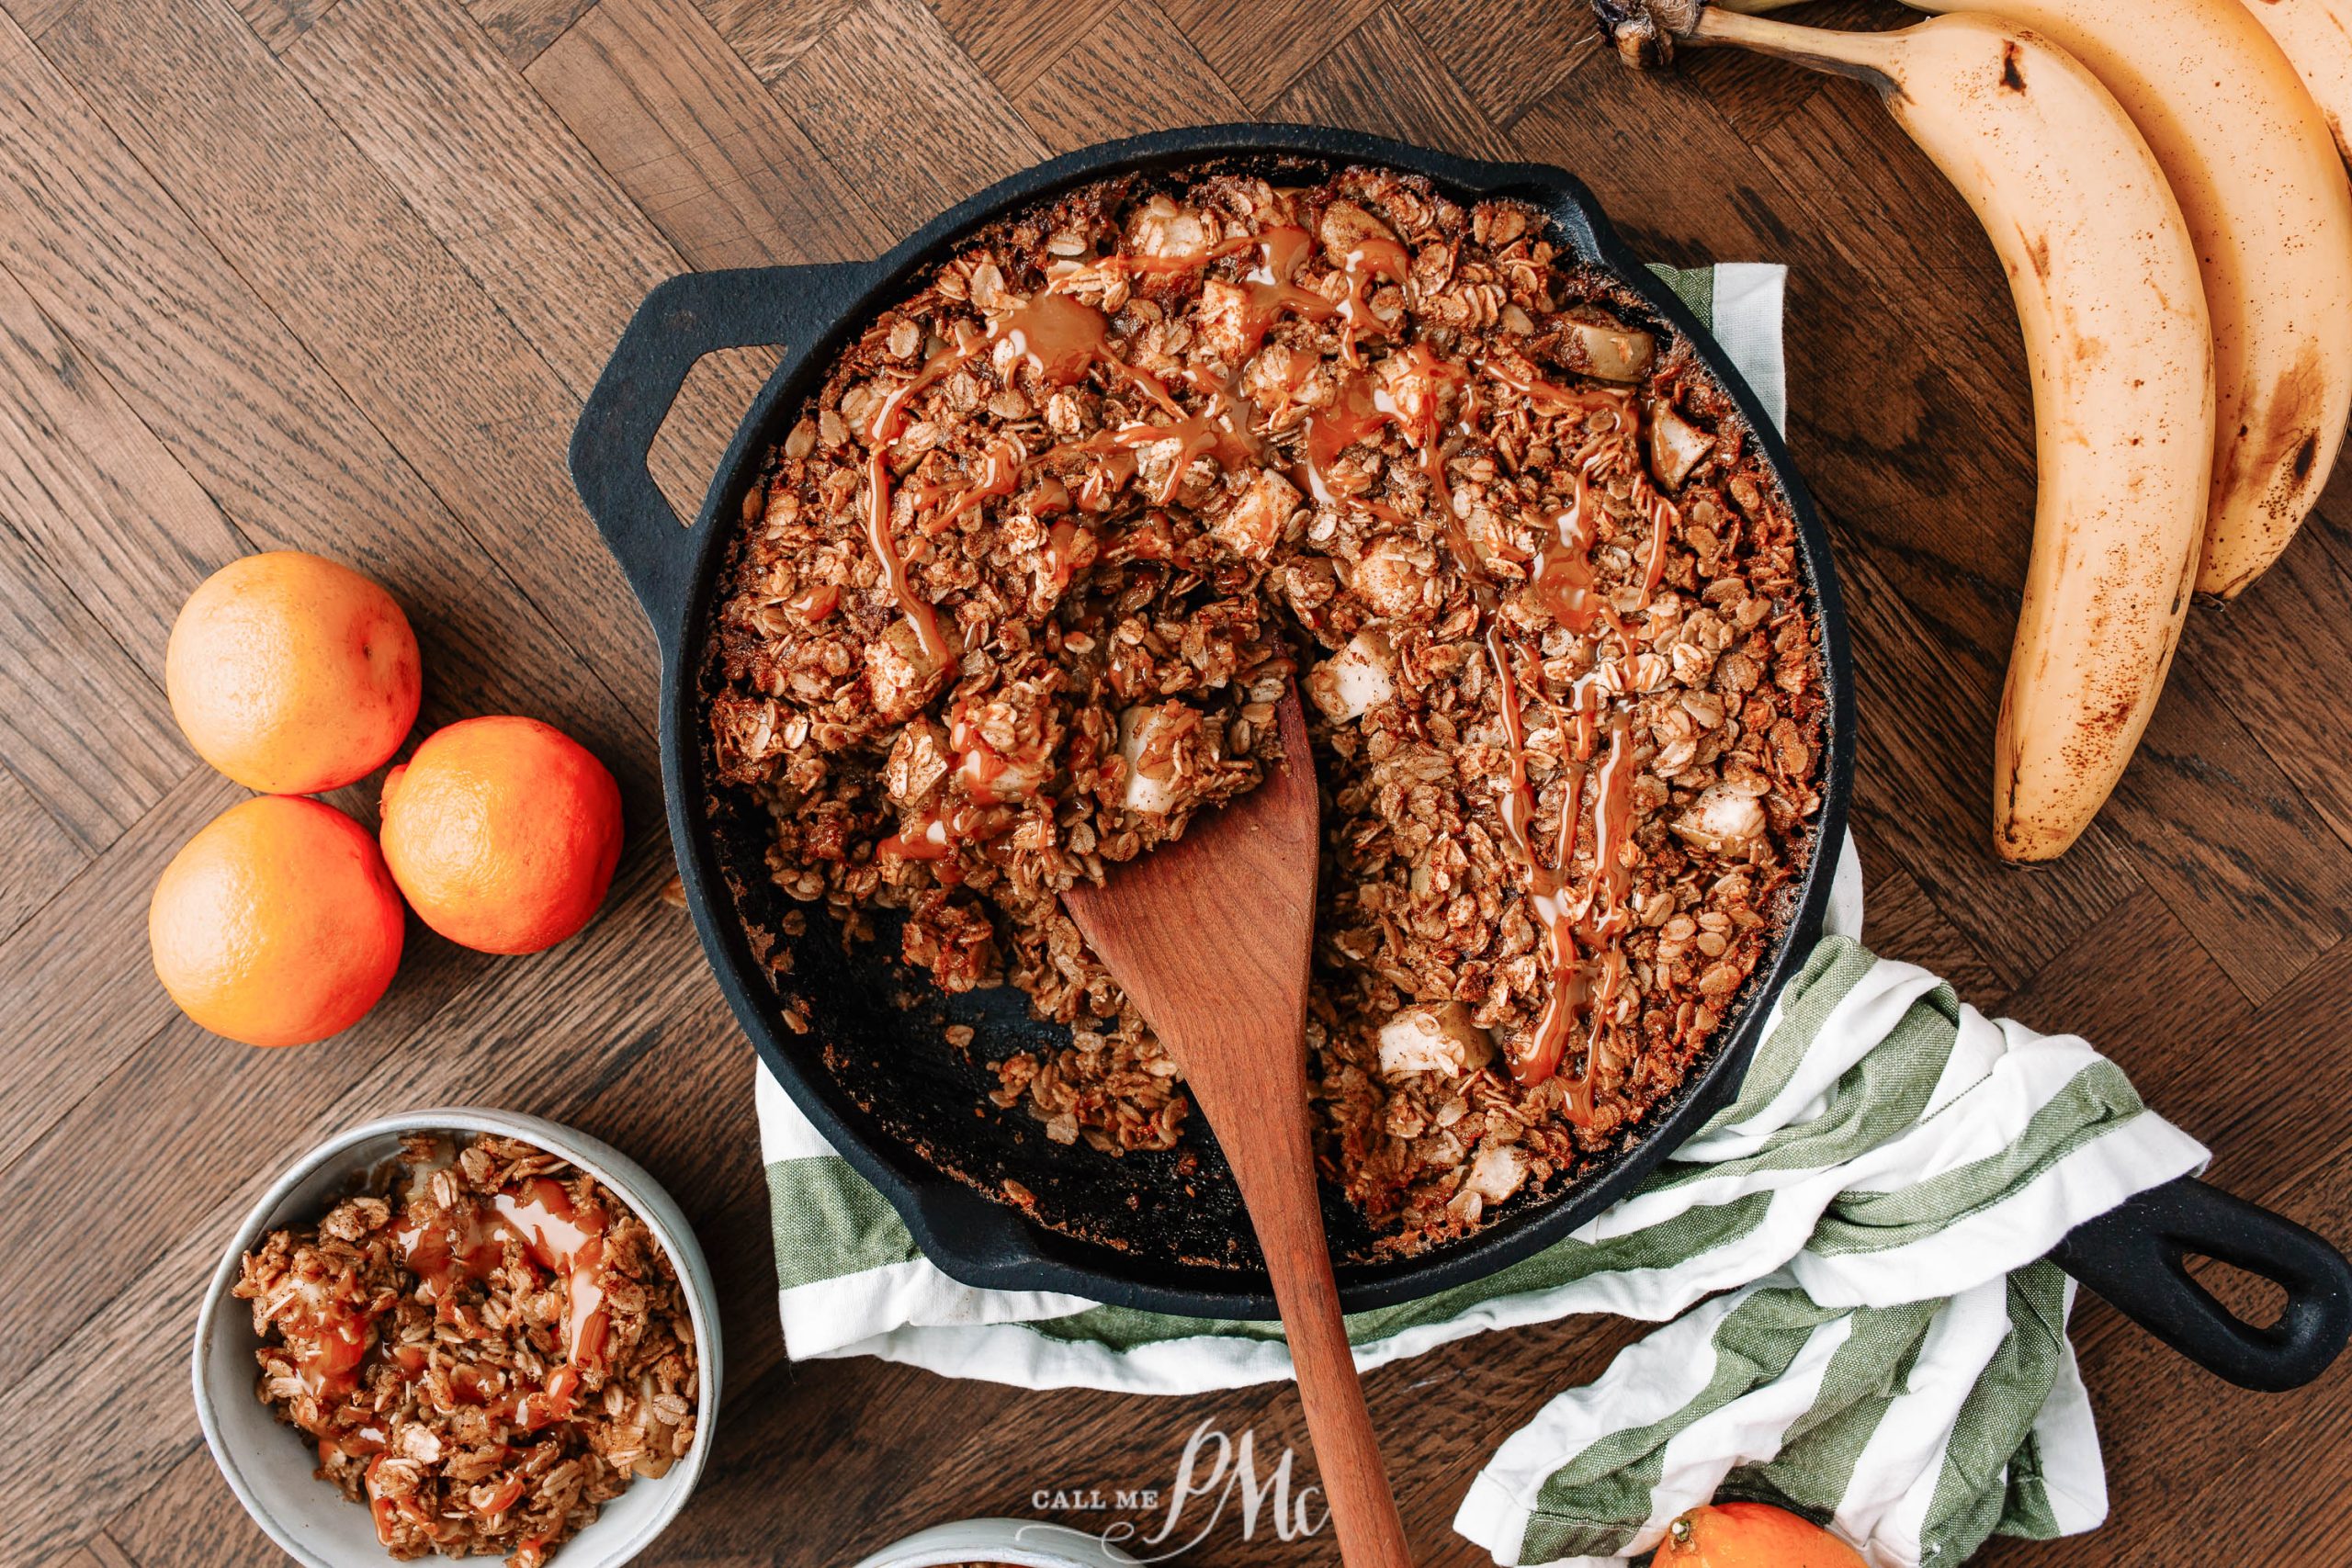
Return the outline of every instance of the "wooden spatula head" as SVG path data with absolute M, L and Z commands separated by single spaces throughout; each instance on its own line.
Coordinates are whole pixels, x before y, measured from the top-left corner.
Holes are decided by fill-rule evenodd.
M 1232 1168 L 1257 1234 L 1283 1322 L 1335 1530 L 1348 1568 L 1410 1568 L 1407 1545 L 1348 1345 L 1317 1193 L 1303 1040 L 1319 840 L 1318 799 L 1302 709 L 1295 685 L 1277 706 L 1284 759 L 1256 790 L 1190 827 L 1182 839 L 1114 870 L 1104 887 L 1074 887 L 1063 898 L 1082 934 L 1185 1072 L 1187 1084 Z
M 1294 1041 L 1303 1018 L 1313 931 L 1319 827 L 1318 797 L 1300 699 L 1294 685 L 1276 705 L 1283 758 L 1257 789 L 1190 826 L 1184 837 L 1114 869 L 1104 886 L 1074 886 L 1063 900 L 1090 945 L 1182 1064 L 1216 1122 L 1216 1073 L 1202 1054 L 1245 1047 L 1251 1030 L 1235 1028 L 1238 1020 L 1288 1020 Z M 1304 1083 L 1303 1051 L 1283 1054 Z

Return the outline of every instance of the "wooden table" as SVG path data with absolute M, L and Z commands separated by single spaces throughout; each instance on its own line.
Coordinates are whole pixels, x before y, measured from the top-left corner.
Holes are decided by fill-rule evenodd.
M 1556 162 L 1589 181 L 1640 247 L 1661 259 L 1776 258 L 1791 264 L 1792 443 L 1832 523 L 1855 629 L 1863 727 L 1857 817 L 1877 948 L 1937 967 L 1977 1005 L 2091 1036 L 2216 1154 L 2216 1179 L 2337 1236 L 2352 1236 L 2352 477 L 2241 604 L 2195 613 L 2161 711 L 2119 795 L 2064 864 L 2022 874 L 1986 852 L 1989 736 L 2030 534 L 2032 430 L 2018 336 L 1999 269 L 1960 201 L 1857 87 L 1743 58 L 1702 56 L 1660 81 L 1624 73 L 1566 0 L 0 0 L 0 1561 L 91 1568 L 269 1561 L 198 1438 L 184 1368 L 198 1289 L 238 1214 L 300 1149 L 368 1114 L 440 1101 L 490 1102 L 573 1122 L 639 1156 L 690 1210 L 727 1287 L 728 1394 L 715 1461 L 691 1510 L 648 1562 L 833 1564 L 921 1524 L 983 1513 L 1111 1522 L 1032 1494 L 1168 1485 L 1185 1435 L 1201 1420 L 1255 1435 L 1262 1463 L 1304 1436 L 1287 1387 L 1174 1402 L 1010 1391 L 861 1360 L 788 1366 L 777 1333 L 747 1050 L 675 906 L 655 781 L 653 646 L 565 478 L 564 446 L 580 401 L 642 292 L 676 270 L 866 256 L 968 190 L 1057 150 L 1160 125 L 1258 117 L 1361 126 L 1471 154 Z M 472 713 L 524 711 L 563 724 L 615 765 L 635 829 L 609 908 L 582 938 L 538 958 L 492 960 L 417 931 L 394 991 L 360 1027 L 325 1045 L 266 1054 L 208 1036 L 175 1013 L 149 972 L 142 916 L 156 871 L 195 829 L 240 795 L 180 741 L 161 691 L 162 649 L 179 602 L 208 571 L 246 550 L 289 546 L 341 556 L 384 580 L 412 611 L 426 648 L 427 728 Z M 2340 1557 L 2352 1461 L 2352 1371 L 2271 1398 L 2222 1386 L 2087 1299 L 2076 1332 L 2109 1457 L 2115 1521 L 2087 1542 L 1994 1545 L 1996 1563 L 2187 1564 Z M 1503 1435 L 1634 1337 L 1629 1325 L 1586 1321 L 1473 1339 L 1370 1378 L 1417 1548 L 1430 1563 L 1481 1561 L 1447 1526 L 1465 1482 Z M 773 350 L 706 360 L 672 423 L 657 467 L 673 497 L 694 499 Z M 1330 1562 L 1329 1541 L 1240 1540 L 1229 1515 L 1196 1562 Z M 372 820 L 372 784 L 341 800 Z

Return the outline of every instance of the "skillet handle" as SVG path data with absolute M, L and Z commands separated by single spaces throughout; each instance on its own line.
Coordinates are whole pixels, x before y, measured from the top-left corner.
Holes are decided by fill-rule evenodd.
M 867 279 L 870 269 L 862 263 L 723 270 L 679 275 L 654 288 L 638 309 L 586 402 L 571 441 L 570 466 L 576 490 L 664 645 L 683 620 L 698 540 L 678 517 L 651 477 L 647 460 L 652 443 L 693 366 L 707 354 L 732 348 L 773 344 L 802 350 L 836 321 Z
M 2187 1176 L 2149 1190 L 2067 1233 L 2050 1257 L 2177 1351 L 2229 1382 L 2253 1390 L 2278 1392 L 2302 1386 L 2324 1372 L 2352 1335 L 2352 1263 L 2322 1237 L 2289 1219 Z M 2186 1258 L 2202 1255 L 2245 1269 L 2284 1287 L 2288 1301 L 2276 1325 L 2259 1328 L 2238 1318 L 2186 1271 Z

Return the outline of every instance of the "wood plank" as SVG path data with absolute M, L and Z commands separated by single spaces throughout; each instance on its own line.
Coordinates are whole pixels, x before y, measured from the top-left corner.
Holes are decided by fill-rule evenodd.
M 111 1537 L 102 1533 L 87 1542 L 85 1548 L 98 1562 L 101 1568 L 139 1568 L 135 1562 Z
M 625 193 L 656 223 L 691 266 L 703 269 L 864 258 L 886 248 L 890 237 L 847 183 L 837 177 L 800 129 L 698 11 L 657 0 L 604 0 L 533 63 L 527 78 Z
M 1996 1005 L 1981 1005 L 2046 1032 L 2079 1032 L 2136 1078 L 2144 1095 L 2161 1095 L 2167 1086 L 2158 1066 L 2177 1055 L 2203 1060 L 2214 1043 L 2256 1019 L 2255 1008 L 2156 892 L 2143 886 L 2126 897 L 2100 919 L 2094 937 L 2059 954 Z
M 333 554 L 379 579 L 402 603 L 424 644 L 427 721 L 469 713 L 526 710 L 564 726 L 610 761 L 643 809 L 651 772 L 647 730 L 515 589 L 503 571 L 261 300 L 233 265 L 190 227 L 187 215 L 21 34 L 0 19 L 0 260 L 247 538 L 262 547 L 304 547 Z
M 0 974 L 8 975 L 9 1072 L 0 1077 L 0 1172 L 177 1014 L 152 973 L 144 924 L 155 878 L 189 836 L 245 794 L 211 770 L 197 766 L 115 845 L 0 945 Z
M 217 1203 L 249 1188 L 256 1163 L 250 1139 L 221 1137 L 221 1129 L 265 1117 L 272 1124 L 309 1124 L 352 1088 L 381 1073 L 394 1051 L 417 1048 L 435 1012 L 496 966 L 495 959 L 442 942 L 413 919 L 400 973 L 381 1001 L 353 1028 L 329 1040 L 296 1049 L 263 1051 L 209 1033 L 165 1005 L 165 1021 L 6 1168 L 7 1189 L 18 1200 L 0 1209 L 0 1287 L 17 1292 L 20 1306 L 0 1320 L 0 1383 L 23 1376 L 118 1292 L 134 1286 L 142 1269 Z M 60 1019 L 60 1031 L 27 1042 L 35 1051 L 87 1048 L 73 1020 Z M 91 1160 L 90 1150 L 103 1146 L 139 1149 L 137 1161 Z M 134 975 L 121 982 L 160 993 L 151 976 Z M 87 1216 L 103 1211 L 112 1217 L 107 1225 L 92 1227 Z M 59 1271 L 55 1260 L 69 1252 L 74 1267 Z M 164 1082 L 180 1086 L 173 1094 L 153 1092 Z
M 1592 57 L 1610 50 L 1589 9 L 1541 0 L 1395 0 L 1396 11 L 1490 122 L 1507 130 L 1529 106 L 1557 86 Z
M 751 68 L 763 78 L 771 80 L 786 72 L 801 54 L 823 41 L 827 34 L 847 22 L 861 6 L 861 0 L 800 0 L 791 5 L 775 5 L 767 0 L 695 0 L 705 16 Z
M 1172 127 L 1248 118 L 1248 110 L 1183 36 L 1149 0 L 1107 10 L 1024 85 L 1007 87 L 1025 122 L 1051 150 L 1063 152 L 1098 141 Z M 1135 74 L 1133 62 L 1152 61 L 1154 71 L 1148 79 Z
M 2148 1052 L 2132 1066 L 2144 1099 L 2216 1151 L 2216 1179 L 2224 1184 L 2282 1178 L 2304 1168 L 2352 1133 L 2352 1054 L 2343 1049 L 2346 1032 L 2344 998 L 2352 984 L 2352 944 L 2340 945 L 2279 989 L 2267 1005 L 2207 1033 L 2193 1011 L 2184 1030 L 2165 1032 L 2174 1049 Z M 2352 1236 L 2352 1204 L 2321 1228 L 2340 1245 Z
M 1967 585 L 1977 610 L 1971 637 L 1984 652 L 2005 658 L 2031 545 L 2035 499 L 2031 386 L 2006 276 L 1964 201 L 1908 140 L 1892 130 L 1876 96 L 1856 84 L 1832 80 L 1756 146 L 1754 160 L 1770 177 L 1752 196 L 1791 214 L 1790 232 L 1773 253 L 1792 265 L 1791 405 L 1798 433 L 1814 437 L 1805 459 L 1809 482 L 1831 496 L 1852 527 L 1867 532 L 1891 570 L 1922 555 Z
M 237 8 L 253 30 L 274 53 L 282 53 L 340 4 L 342 0 L 234 0 Z
M 292 1116 L 252 1101 L 240 1118 L 242 1168 L 225 1195 L 193 1211 L 187 1224 L 116 1294 L 28 1372 L 0 1388 L 0 1430 L 50 1432 L 53 1438 L 0 1476 L 0 1506 L 12 1521 L 12 1546 L 34 1562 L 81 1539 L 100 1522 L 92 1510 L 141 1490 L 198 1442 L 183 1371 L 187 1348 L 182 1331 L 157 1332 L 157 1325 L 189 1324 L 225 1235 L 278 1170 L 322 1137 L 390 1106 L 459 1103 L 525 1105 L 561 1120 L 639 1055 L 708 1036 L 710 978 L 672 911 L 650 896 L 669 874 L 667 855 L 648 839 L 629 854 L 609 912 L 571 944 L 531 958 L 495 963 L 409 1041 L 319 1109 Z M 750 1134 L 748 1104 L 739 1135 Z
M 87 865 L 90 856 L 13 773 L 0 767 L 0 942 L 9 936 Z
M 0 1207 L 0 1292 L 23 1305 L 0 1323 L 0 1383 L 31 1367 L 119 1291 L 130 1288 L 156 1254 L 215 1203 L 243 1190 L 252 1174 L 253 1152 L 242 1140 L 221 1140 L 218 1130 L 263 1105 L 279 1122 L 320 1117 L 355 1084 L 384 1075 L 394 1056 L 433 1038 L 440 1010 L 509 964 L 438 939 L 413 921 L 400 976 L 383 1000 L 349 1032 L 309 1048 L 262 1052 L 209 1034 L 176 1015 L 6 1169 L 8 1190 L 20 1201 Z M 764 1199 L 755 1134 L 715 1139 L 709 1132 L 748 1115 L 751 1061 L 716 986 L 707 984 L 663 1029 L 686 1047 L 624 1055 L 607 1076 L 582 1076 L 594 1093 L 580 1108 L 573 1123 L 664 1172 L 665 1186 L 695 1214 L 745 1196 Z M 695 969 L 691 926 L 681 910 L 619 908 L 629 897 L 645 902 L 670 863 L 663 834 L 650 825 L 639 830 L 629 854 L 635 871 L 605 919 L 640 923 L 691 976 Z M 147 1151 L 133 1170 L 87 1158 L 88 1149 L 104 1142 Z M 76 1261 L 69 1278 L 56 1278 L 52 1259 L 69 1246 Z M 92 1232 L 84 1216 L 110 1206 L 118 1223 Z M 187 1090 L 168 1097 L 141 1091 L 148 1086 L 178 1079 Z M 561 966 L 570 951 L 532 963 Z
M 1996 971 L 1962 932 L 1951 924 L 1897 861 L 1864 834 L 1856 840 L 1865 879 L 1865 919 L 1862 940 L 1871 951 L 1883 957 L 1918 964 L 1951 983 L 1961 1001 L 1989 1009 L 2005 989 Z
M 1678 51 L 1674 67 L 1707 98 L 1719 116 L 1743 136 L 1754 141 L 1766 137 L 1827 85 L 1825 75 L 1743 49 L 1698 48 Z M 1914 12 L 1875 6 L 1869 0 L 1831 0 L 1808 7 L 1804 24 L 1849 31 L 1875 31 L 1907 25 L 1919 19 Z
M 246 1515 L 199 1438 L 161 1472 L 140 1497 L 114 1515 L 107 1532 L 119 1540 L 139 1568 L 202 1563 L 209 1568 L 282 1568 L 288 1560 Z
M 1384 6 L 1304 72 L 1267 110 L 1277 120 L 1339 125 L 1475 157 L 1510 161 L 1517 152 L 1392 7 Z
M 2224 607 L 2200 604 L 2193 607 L 2176 662 L 2199 673 L 2340 841 L 2352 842 L 2352 753 L 2342 743 L 2340 716 L 2352 707 L 2352 662 L 2343 659 L 2343 628 L 2352 625 L 2352 570 L 2327 547 L 2324 537 L 2298 543 L 2235 601 Z
M 2199 670 L 2176 662 L 2161 704 L 2103 817 L 2130 845 L 2143 876 L 2218 964 L 2257 1005 L 2352 931 L 2352 852 L 2246 734 Z
M 207 493 L 138 417 L 80 348 L 67 341 L 15 278 L 0 270 L 0 510 L 46 566 L 68 583 L 148 678 L 160 685 L 170 629 L 185 599 L 210 573 L 250 549 Z
M 647 290 L 682 268 L 677 255 L 464 14 L 457 0 L 365 0 L 344 6 L 286 53 L 286 70 L 321 107 L 577 396 L 593 385 L 615 339 Z
M 747 24 L 740 17 L 713 15 L 720 32 L 759 73 L 840 178 L 858 187 L 876 219 L 894 235 L 911 230 L 978 188 L 1044 157 L 1046 149 L 1001 94 L 966 58 L 934 16 L 917 0 L 860 0 L 779 69 L 771 54 L 747 45 Z
M 342 7 L 283 56 L 292 72 L 560 377 L 573 399 L 583 400 L 644 295 L 686 265 L 650 220 L 611 183 L 560 119 L 492 49 L 456 0 L 368 0 Z M 651 449 L 650 468 L 683 516 L 692 517 L 728 441 L 771 367 L 733 358 L 716 362 L 683 389 Z
M 563 464 L 576 406 L 559 378 L 380 175 L 219 0 L 130 0 L 77 6 L 44 35 L 41 47 L 221 252 L 240 257 L 267 303 L 499 560 L 513 582 L 564 631 L 579 655 L 637 715 L 655 711 L 658 673 L 636 633 L 637 609 L 622 575 L 582 515 Z
M 0 761 L 5 763 L 86 852 L 101 852 L 130 829 L 162 797 L 194 760 L 182 741 L 161 688 L 161 671 L 143 669 L 99 620 L 0 516 Z
M 38 37 L 54 18 L 72 4 L 74 0 L 6 0 L 6 5 L 0 5 L 0 16 L 9 18 L 15 26 L 29 36 Z
M 1272 105 L 1304 71 L 1374 11 L 1380 0 L 1162 0 L 1168 17 L 1185 34 L 1241 101 L 1257 110 Z
M 1755 151 L 1725 127 L 1704 98 L 1675 73 L 1638 74 L 1620 66 L 1611 53 L 1592 56 L 1522 111 L 1511 128 L 1510 141 L 1521 157 L 1563 167 L 1588 185 L 1632 245 L 1646 258 L 1685 265 L 1724 260 L 1788 260 L 1768 207 L 1756 194 L 1775 186 Z
M 526 69 L 594 6 L 595 0 L 468 0 L 468 9 L 497 49 L 516 70 Z
M 1019 101 L 1070 44 L 1073 37 L 1095 29 L 1113 18 L 1109 8 L 1092 16 L 1074 12 L 1065 0 L 925 0 L 944 28 L 977 68 L 1010 97 Z M 1157 74 L 1161 57 L 1139 55 L 1126 62 L 1121 74 L 1140 83 Z M 1136 63 L 1149 61 L 1155 70 L 1138 73 Z

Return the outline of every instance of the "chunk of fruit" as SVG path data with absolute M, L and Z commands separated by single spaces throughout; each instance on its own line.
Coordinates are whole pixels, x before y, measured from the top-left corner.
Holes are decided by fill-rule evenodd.
M 1414 1004 L 1399 1011 L 1380 1028 L 1377 1038 L 1381 1069 L 1386 1073 L 1432 1071 L 1456 1077 L 1485 1066 L 1493 1058 L 1493 1044 L 1487 1032 L 1474 1023 L 1468 1008 L 1458 1001 Z
M 1348 722 L 1394 697 L 1393 652 L 1386 637 L 1376 630 L 1360 632 L 1337 653 L 1323 660 L 1306 678 L 1307 694 L 1326 716 L 1335 722 Z
M 1863 1558 L 1844 1541 L 1791 1512 L 1758 1503 L 1736 1501 L 1699 1506 L 1679 1517 L 1669 1527 L 1656 1553 L 1656 1568 L 1869 1568 Z

